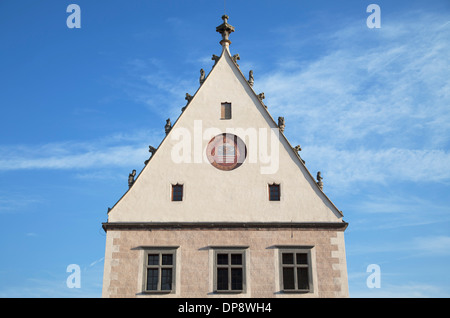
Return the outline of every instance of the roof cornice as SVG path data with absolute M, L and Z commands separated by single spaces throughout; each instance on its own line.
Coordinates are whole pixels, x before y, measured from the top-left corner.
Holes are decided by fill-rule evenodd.
M 286 229 L 315 230 L 326 230 L 345 231 L 348 225 L 348 223 L 344 221 L 340 222 L 106 222 L 101 224 L 105 232 L 109 230 L 178 230 L 201 229 L 205 230 L 224 229 Z

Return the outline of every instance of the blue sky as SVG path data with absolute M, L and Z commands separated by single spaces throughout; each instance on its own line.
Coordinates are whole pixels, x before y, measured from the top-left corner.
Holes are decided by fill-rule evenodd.
M 186 92 L 196 93 L 200 68 L 208 73 L 212 66 L 211 55 L 221 53 L 220 36 L 215 30 L 224 11 L 223 0 L 170 1 L 46 1 L 2 0 L 0 4 L 0 218 L 0 297 L 101 297 L 105 235 L 101 227 L 107 211 L 127 189 L 127 178 L 132 169 L 141 170 L 148 155 L 148 145 L 158 146 L 164 135 L 165 118 L 178 118 Z M 302 157 L 311 173 L 322 171 L 325 192 L 343 213 L 347 222 L 346 241 L 350 297 L 450 297 L 450 291 L 450 91 L 450 4 L 447 0 L 413 1 L 301 1 L 226 0 L 226 12 L 237 31 L 231 35 L 231 53 L 240 55 L 239 65 L 245 75 L 252 68 L 255 79 L 254 90 L 265 93 L 265 102 L 274 118 L 284 115 L 286 122 L 285 134 L 292 144 L 302 146 Z M 68 29 L 66 7 L 73 2 L 81 7 L 81 29 Z M 377 3 L 381 10 L 381 28 L 371 29 L 366 26 L 367 5 Z M 81 288 L 67 288 L 68 264 L 78 264 L 81 269 Z M 367 288 L 367 266 L 379 264 L 381 272 L 381 288 Z

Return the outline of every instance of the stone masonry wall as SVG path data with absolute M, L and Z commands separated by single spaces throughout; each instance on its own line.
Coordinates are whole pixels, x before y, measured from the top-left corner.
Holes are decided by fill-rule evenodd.
M 242 294 L 232 294 L 233 297 L 348 297 L 347 269 L 345 255 L 344 235 L 342 231 L 328 230 L 280 229 L 170 229 L 164 230 L 108 230 L 107 235 L 103 289 L 103 297 L 215 297 L 230 296 L 213 293 L 213 246 L 249 246 L 246 250 L 246 261 L 247 285 L 246 292 Z M 312 253 L 314 293 L 306 294 L 287 294 L 280 292 L 278 253 L 278 246 L 313 246 Z M 176 257 L 176 292 L 171 294 L 153 295 L 142 294 L 144 257 L 142 246 L 160 247 L 165 246 L 178 246 Z

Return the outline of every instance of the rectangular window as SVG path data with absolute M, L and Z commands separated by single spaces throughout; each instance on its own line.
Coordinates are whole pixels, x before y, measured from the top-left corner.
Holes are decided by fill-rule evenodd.
M 177 184 L 176 185 L 172 185 L 172 201 L 182 201 L 183 199 L 183 185 Z
M 216 250 L 214 257 L 215 258 L 214 265 L 215 280 L 214 285 L 215 292 L 221 293 L 239 293 L 244 292 L 245 288 L 245 251 L 238 249 L 234 249 L 230 250 Z
M 311 256 L 310 249 L 280 249 L 280 267 L 281 289 L 285 292 L 312 292 Z
M 221 103 L 221 119 L 231 119 L 231 103 Z
M 280 185 L 275 183 L 271 185 L 269 183 L 269 201 L 280 201 Z
M 176 251 L 173 249 L 163 249 L 161 250 L 155 249 L 146 250 L 144 260 L 145 258 L 144 288 L 144 292 L 156 292 L 169 293 L 174 291 L 175 279 L 175 259 Z

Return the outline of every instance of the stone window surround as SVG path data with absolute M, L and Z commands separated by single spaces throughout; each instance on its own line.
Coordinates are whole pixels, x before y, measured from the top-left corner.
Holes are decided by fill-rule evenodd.
M 246 294 L 247 284 L 246 282 L 247 278 L 247 252 L 248 246 L 210 246 L 210 248 L 213 252 L 213 293 L 218 294 Z M 242 254 L 242 263 L 241 267 L 243 272 L 242 282 L 243 286 L 242 285 L 242 290 L 217 290 L 217 254 Z M 231 268 L 231 266 L 228 267 Z
M 276 250 L 275 254 L 277 259 L 275 268 L 276 288 L 273 293 L 280 294 L 317 294 L 314 288 L 317 279 L 315 254 L 315 250 L 314 246 L 282 245 L 273 245 L 266 248 Z M 238 295 L 246 296 L 249 282 L 247 281 L 250 258 L 250 246 L 208 246 L 212 260 L 209 273 L 211 278 L 211 284 L 212 290 L 211 294 Z M 136 249 L 143 249 L 144 263 L 142 266 L 142 284 L 141 295 L 162 294 L 178 294 L 176 283 L 179 278 L 176 274 L 180 275 L 177 262 L 177 255 L 180 246 L 141 246 Z M 147 255 L 152 253 L 169 253 L 173 254 L 172 290 L 168 291 L 146 291 L 147 278 L 146 269 Z M 243 271 L 243 290 L 218 291 L 216 278 L 217 266 L 216 261 L 218 253 L 242 253 L 243 257 L 242 261 Z M 283 290 L 282 253 L 306 253 L 308 258 L 309 280 L 309 290 Z
M 140 248 L 143 249 L 143 256 L 144 262 L 142 268 L 142 283 L 141 294 L 175 294 L 177 289 L 176 290 L 177 272 L 177 250 L 179 246 L 148 246 Z M 172 271 L 172 286 L 171 290 L 147 290 L 147 270 L 148 266 L 147 263 L 149 254 L 172 254 L 172 267 L 171 265 Z M 162 277 L 159 275 L 159 279 Z
M 291 293 L 314 293 L 315 271 L 316 264 L 315 263 L 315 259 L 314 246 L 276 246 L 278 253 L 278 261 L 279 283 L 279 288 L 280 292 L 288 294 Z M 307 262 L 308 274 L 309 290 L 302 290 L 297 288 L 293 289 L 284 289 L 283 274 L 283 268 L 282 255 L 285 253 L 290 253 L 294 254 L 294 260 L 295 258 L 295 254 L 300 253 L 307 255 Z M 291 268 L 297 269 L 297 264 L 293 264 Z

